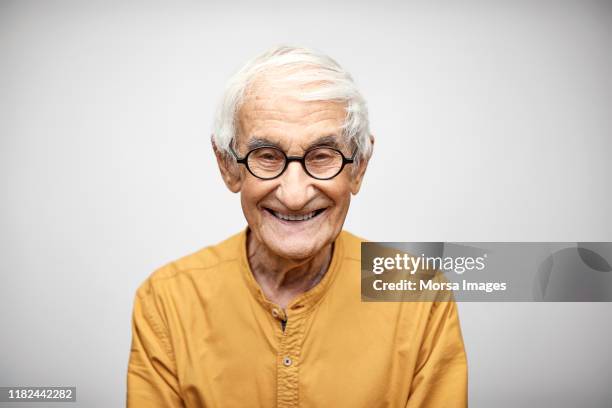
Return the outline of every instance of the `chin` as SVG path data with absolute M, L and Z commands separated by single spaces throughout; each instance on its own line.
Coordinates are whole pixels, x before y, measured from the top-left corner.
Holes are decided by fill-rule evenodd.
M 318 254 L 327 244 L 334 240 L 318 239 L 313 239 L 313 237 L 304 238 L 296 237 L 290 237 L 281 240 L 277 239 L 266 240 L 264 236 L 264 240 L 263 244 L 269 248 L 280 257 L 287 259 L 298 261 L 310 258 Z

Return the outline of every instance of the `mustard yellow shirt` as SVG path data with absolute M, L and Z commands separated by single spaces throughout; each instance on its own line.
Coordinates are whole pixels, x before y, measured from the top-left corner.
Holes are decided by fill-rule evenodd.
M 317 285 L 297 298 L 284 310 L 266 299 L 250 270 L 246 253 L 246 230 L 217 245 L 206 248 L 169 264 L 153 273 L 137 290 L 133 309 L 132 340 L 127 379 L 127 405 L 132 408 L 179 407 L 319 407 L 324 408 L 423 407 L 467 407 L 467 364 L 455 302 L 361 302 L 360 293 L 360 239 L 344 230 L 336 240 L 330 268 Z

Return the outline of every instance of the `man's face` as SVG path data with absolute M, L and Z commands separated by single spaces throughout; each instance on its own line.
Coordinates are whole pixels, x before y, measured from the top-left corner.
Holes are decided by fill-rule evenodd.
M 334 241 L 341 230 L 349 207 L 351 194 L 357 194 L 363 172 L 354 175 L 351 168 L 354 164 L 347 165 L 340 174 L 329 180 L 318 180 L 307 175 L 299 162 L 290 162 L 283 174 L 273 180 L 262 180 L 253 176 L 244 168 L 239 169 L 239 180 L 234 191 L 240 191 L 242 208 L 254 237 L 274 253 L 284 258 L 297 260 L 309 258 Z M 238 133 L 237 154 L 242 158 L 251 150 L 255 141 L 277 146 L 289 156 L 303 156 L 307 149 L 321 145 L 339 148 L 347 158 L 353 153 L 342 137 L 341 128 L 346 114 L 344 104 L 333 102 L 301 102 L 263 87 L 248 94 L 238 116 Z M 300 220 L 282 219 L 296 216 L 308 218 Z

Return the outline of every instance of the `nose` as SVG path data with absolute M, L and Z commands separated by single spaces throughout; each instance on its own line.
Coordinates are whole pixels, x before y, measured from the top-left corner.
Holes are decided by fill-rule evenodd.
M 276 198 L 289 209 L 295 211 L 301 210 L 305 207 L 315 194 L 315 190 L 312 184 L 312 178 L 306 174 L 300 163 L 296 162 L 290 162 L 284 172 L 279 178 L 280 183 L 276 191 Z

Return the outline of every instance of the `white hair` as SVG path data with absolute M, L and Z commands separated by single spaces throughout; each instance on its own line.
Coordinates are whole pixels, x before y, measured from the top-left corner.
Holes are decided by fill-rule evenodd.
M 337 101 L 345 104 L 346 115 L 342 130 L 348 142 L 353 142 L 357 148 L 356 160 L 366 159 L 370 156 L 372 145 L 370 137 L 368 114 L 366 103 L 349 73 L 330 57 L 321 53 L 306 48 L 287 46 L 277 46 L 257 56 L 248 62 L 228 80 L 225 91 L 218 108 L 214 124 L 213 139 L 218 149 L 228 154 L 230 144 L 236 143 L 237 116 L 249 87 L 258 79 L 267 74 L 282 72 L 282 74 L 266 80 L 272 81 L 274 85 L 283 85 L 293 90 L 291 95 L 302 101 Z

